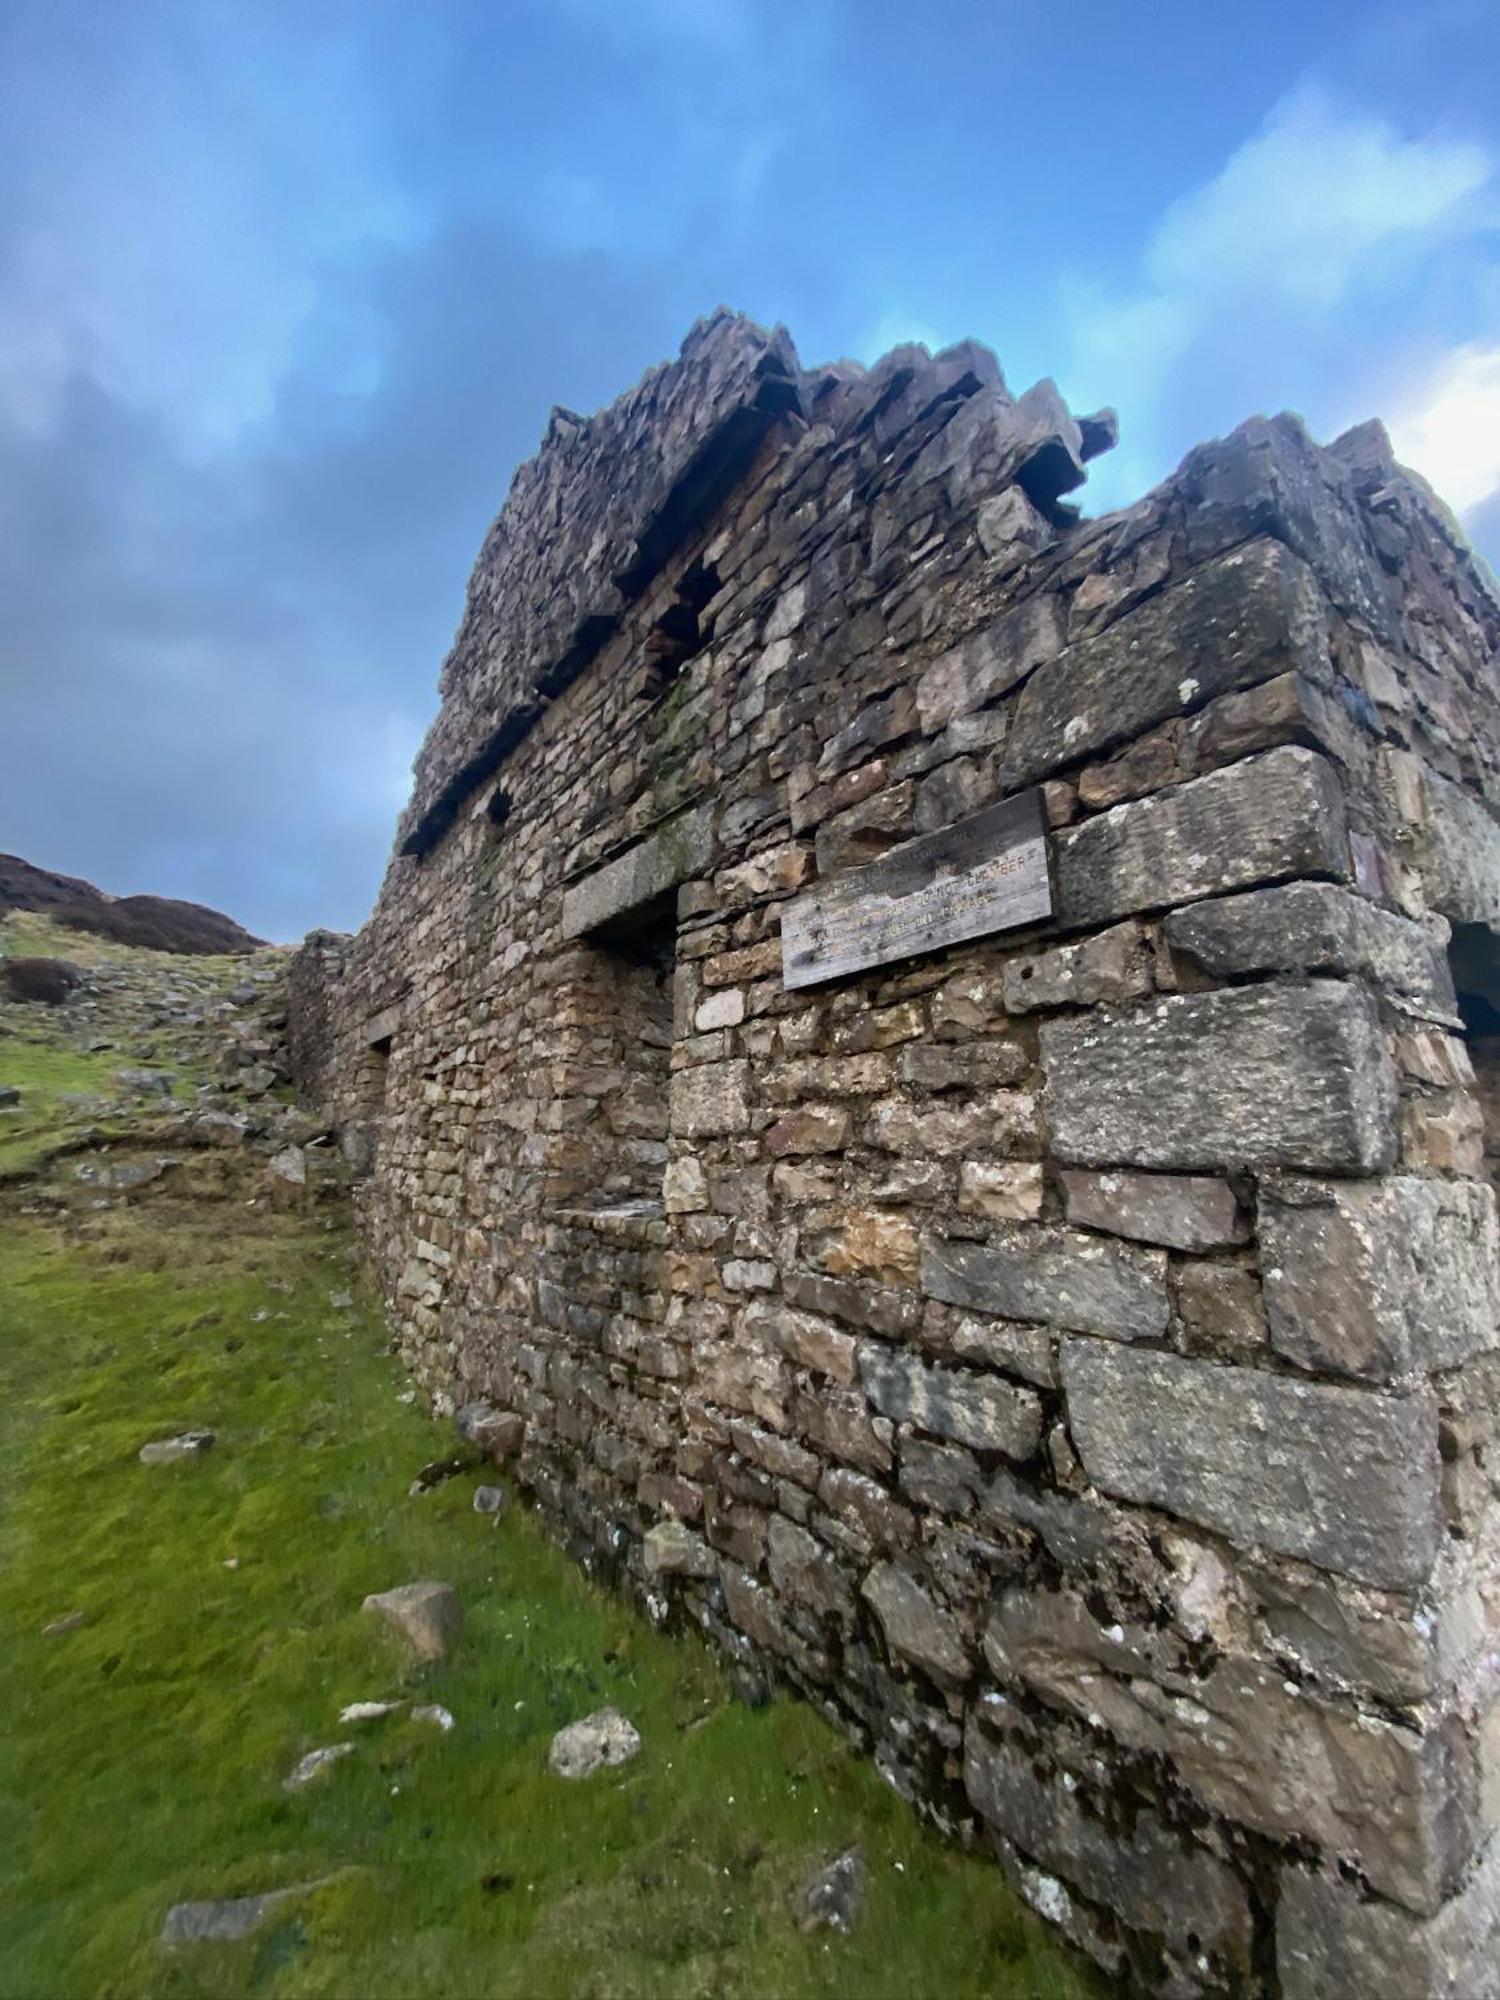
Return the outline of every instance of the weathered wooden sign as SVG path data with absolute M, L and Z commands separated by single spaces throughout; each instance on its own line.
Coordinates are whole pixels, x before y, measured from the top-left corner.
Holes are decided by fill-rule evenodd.
M 907 842 L 876 861 L 844 873 L 787 904 L 782 925 L 784 986 L 794 989 L 1046 918 L 1052 909 L 1041 795 L 1034 789 L 1005 800 L 933 834 Z

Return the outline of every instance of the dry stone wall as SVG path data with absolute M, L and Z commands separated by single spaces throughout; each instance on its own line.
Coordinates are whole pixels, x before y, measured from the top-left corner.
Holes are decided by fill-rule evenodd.
M 1320 450 L 1293 419 L 1253 420 L 1127 511 L 1082 523 L 1063 498 L 1114 434 L 1108 415 L 1075 421 L 1048 383 L 1015 398 L 983 348 L 802 371 L 788 341 L 721 313 L 610 412 L 558 419 L 487 541 L 378 908 L 357 940 L 315 939 L 293 977 L 293 1045 L 306 1083 L 338 1116 L 402 1354 L 441 1406 L 493 1405 L 540 1507 L 578 1556 L 758 1668 L 772 1667 L 864 1736 L 891 1781 L 957 1834 L 987 1837 L 1023 1894 L 1112 1970 L 1163 1993 L 1495 1994 L 1500 1851 L 1496 1466 L 1500 1332 L 1494 1181 L 1500 1012 L 1500 602 L 1447 515 L 1369 425 Z M 902 847 L 1039 786 L 1052 904 L 1045 920 L 789 989 L 780 932 L 790 902 Z

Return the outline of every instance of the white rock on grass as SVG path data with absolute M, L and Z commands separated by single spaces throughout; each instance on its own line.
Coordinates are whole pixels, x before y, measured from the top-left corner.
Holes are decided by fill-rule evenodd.
M 631 1760 L 641 1748 L 641 1738 L 633 1726 L 614 1706 L 608 1706 L 564 1728 L 555 1735 L 549 1751 L 549 1766 L 555 1774 L 568 1780 L 589 1777 L 602 1768 L 617 1766 Z
M 400 1710 L 405 1704 L 398 1702 L 366 1701 L 356 1701 L 345 1706 L 340 1712 L 339 1721 L 344 1724 L 381 1719 Z
M 414 1721 L 431 1723 L 445 1733 L 451 1731 L 454 1726 L 454 1716 L 442 1704 L 432 1703 L 413 1706 L 410 1718 Z
M 300 1789 L 318 1777 L 334 1763 L 355 1750 L 354 1742 L 346 1741 L 312 1750 L 303 1757 L 284 1781 L 284 1789 Z
M 193 1901 L 173 1905 L 166 1914 L 159 1940 L 165 1946 L 204 1942 L 236 1942 L 255 1933 L 283 1904 L 319 1889 L 332 1877 L 319 1879 L 236 1899 Z
M 186 1431 L 167 1438 L 148 1442 L 139 1449 L 138 1458 L 141 1463 L 150 1465 L 172 1463 L 199 1457 L 211 1449 L 215 1441 L 215 1433 L 209 1430 Z

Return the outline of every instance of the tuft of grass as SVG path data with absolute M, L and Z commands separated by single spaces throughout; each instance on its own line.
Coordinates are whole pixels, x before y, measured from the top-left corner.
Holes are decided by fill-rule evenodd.
M 1012 1898 L 993 1863 L 941 1844 L 811 1708 L 783 1699 L 755 1712 L 731 1701 L 719 1663 L 696 1638 L 662 1634 L 584 1579 L 516 1505 L 497 1530 L 471 1509 L 477 1471 L 411 1499 L 416 1468 L 452 1444 L 402 1394 L 372 1306 L 336 1311 L 329 1297 L 350 1283 L 347 1242 L 306 1220 L 245 1213 L 230 1232 L 213 1208 L 165 1202 L 110 1213 L 86 1247 L 31 1226 L 0 1230 L 0 1916 L 6 2000 L 298 1998 L 697 2000 L 697 1996 L 995 1996 L 1079 2000 L 1099 1988 Z M 448 1663 L 413 1670 L 359 1605 L 365 1593 L 423 1577 L 450 1581 L 466 1606 L 465 1637 Z M 311 1882 L 322 1884 L 242 1943 L 161 1947 L 157 1937 L 170 1904 Z M 867 1912 L 852 1937 L 802 1934 L 793 1916 L 794 1890 L 820 1862 L 858 1840 L 871 1865 Z M 610 1701 L 632 1718 L 644 1740 L 635 1762 L 575 1784 L 551 1776 L 545 1756 L 556 1729 Z M 457 1719 L 449 1735 L 405 1717 L 341 1726 L 340 1706 L 360 1698 L 441 1701 Z M 202 1460 L 159 1468 L 136 1462 L 143 1441 L 189 1427 L 214 1429 L 218 1443 Z M 299 1793 L 282 1782 L 307 1749 L 347 1738 L 358 1748 Z M 51 1637 L 42 1628 L 81 1611 L 85 1622 Z
M 63 1139 L 75 1113 L 62 1100 L 66 1094 L 113 1094 L 113 1077 L 123 1060 L 117 1052 L 89 1053 L 69 1044 L 62 1031 L 46 1039 L 27 1040 L 0 1033 L 0 1084 L 18 1085 L 23 1097 L 15 1108 L 0 1107 L 0 1178 L 31 1170 Z

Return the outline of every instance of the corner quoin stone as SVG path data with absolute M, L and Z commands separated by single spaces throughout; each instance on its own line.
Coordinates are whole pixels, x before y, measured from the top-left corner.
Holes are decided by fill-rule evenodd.
M 1072 1439 L 1091 1482 L 1116 1498 L 1152 1505 L 1221 1533 L 1239 1546 L 1262 1546 L 1370 1584 L 1399 1589 L 1417 1586 L 1429 1575 L 1440 1542 L 1439 1471 L 1436 1406 L 1429 1393 L 1397 1398 L 1071 1337 L 1061 1344 L 1060 1363 Z
M 1362 990 L 1341 982 L 1315 981 L 1173 996 L 1116 1019 L 1048 1022 L 1039 1035 L 1055 1154 L 1076 1165 L 1202 1170 L 1282 1167 L 1370 1174 L 1388 1167 L 1395 1154 L 1396 1081 L 1374 1003 Z
M 1305 1368 L 1377 1379 L 1450 1368 L 1500 1343 L 1500 1241 L 1494 1192 L 1486 1185 L 1402 1176 L 1371 1184 L 1291 1180 L 1263 1191 L 1260 1204 L 1261 1262 L 1272 1347 Z
M 1348 875 L 1350 865 L 1342 793 L 1330 762 L 1304 748 L 1282 747 L 1141 800 L 1122 804 L 1054 837 L 1057 917 L 1069 926 L 1107 923 L 1133 912 L 1180 904 L 1290 877 Z

